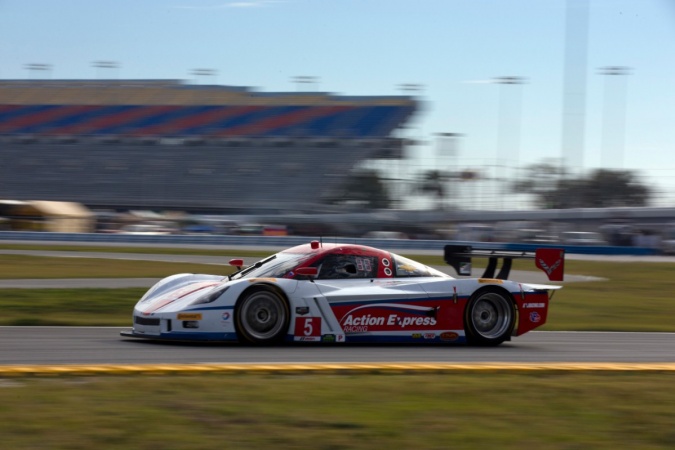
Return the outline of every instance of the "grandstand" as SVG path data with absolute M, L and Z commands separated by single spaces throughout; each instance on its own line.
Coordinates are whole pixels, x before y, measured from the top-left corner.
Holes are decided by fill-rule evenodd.
M 417 110 L 416 99 L 405 96 L 357 97 L 308 92 L 266 93 L 243 87 L 191 85 L 174 80 L 0 80 L 0 158 L 0 199 L 75 201 L 93 208 L 132 209 L 180 209 L 197 212 L 227 212 L 316 211 L 328 196 L 332 196 L 357 164 L 370 158 L 401 158 L 403 141 L 392 136 Z

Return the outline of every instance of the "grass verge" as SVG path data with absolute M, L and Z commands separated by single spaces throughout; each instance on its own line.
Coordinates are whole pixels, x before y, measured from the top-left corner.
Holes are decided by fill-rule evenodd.
M 602 374 L 541 372 L 536 374 L 502 373 L 460 373 L 448 375 L 292 376 L 285 375 L 181 376 L 104 377 L 6 380 L 0 386 L 0 430 L 5 448 L 96 449 L 132 448 L 137 449 L 292 449 L 311 448 L 320 450 L 397 448 L 436 449 L 446 448 L 557 449 L 591 448 L 596 449 L 669 449 L 675 447 L 675 392 L 672 374 Z
M 145 261 L 71 257 L 48 257 L 17 255 L 0 255 L 0 279 L 49 279 L 72 278 L 160 278 L 177 273 L 207 273 L 227 275 L 235 269 L 227 265 L 199 264 L 180 262 Z

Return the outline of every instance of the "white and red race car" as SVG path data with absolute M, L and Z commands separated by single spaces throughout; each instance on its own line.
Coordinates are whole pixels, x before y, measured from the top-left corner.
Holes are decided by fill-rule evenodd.
M 122 331 L 121 336 L 169 340 L 237 341 L 250 344 L 276 344 L 284 342 L 379 343 L 467 343 L 477 345 L 497 345 L 546 323 L 550 297 L 561 286 L 521 283 L 507 280 L 513 258 L 535 258 L 536 265 L 547 273 L 549 280 L 562 281 L 564 269 L 564 250 L 551 248 L 519 252 L 449 245 L 445 247 L 445 260 L 461 275 L 471 274 L 471 258 L 477 256 L 490 258 L 481 278 L 455 278 L 436 269 L 387 251 L 361 245 L 347 244 L 326 244 L 315 241 L 276 253 L 245 268 L 241 259 L 229 261 L 240 270 L 231 275 L 177 274 L 159 281 L 137 303 L 133 312 L 133 329 Z M 503 260 L 500 272 L 495 276 L 499 259 Z

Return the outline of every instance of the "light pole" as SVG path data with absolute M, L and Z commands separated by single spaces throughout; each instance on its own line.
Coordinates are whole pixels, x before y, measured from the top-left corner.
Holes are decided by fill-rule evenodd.
M 216 84 L 215 79 L 217 75 L 217 70 L 213 69 L 203 68 L 199 68 L 201 69 L 192 69 L 191 74 L 197 77 L 213 77 L 213 81 L 212 79 L 213 84 Z
M 295 76 L 291 79 L 296 85 L 297 92 L 303 91 L 302 86 L 305 85 L 313 85 L 313 90 L 317 93 L 319 89 L 318 84 L 319 77 L 313 76 Z
M 418 133 L 419 131 L 414 121 L 413 123 L 398 129 L 401 130 L 400 137 L 401 138 L 404 151 L 410 146 L 417 145 L 427 145 Z M 405 96 L 414 97 L 418 97 L 424 88 L 424 84 L 414 83 L 402 83 L 396 86 Z M 399 175 L 398 177 L 408 179 L 412 173 L 410 159 L 406 165 L 405 159 L 402 158 L 397 160 L 395 169 Z M 423 157 L 420 165 L 424 166 Z
M 522 108 L 522 85 L 528 82 L 526 78 L 518 76 L 501 76 L 493 79 L 493 83 L 500 85 L 499 102 L 499 118 L 497 138 L 496 169 L 495 179 L 505 181 L 501 191 L 506 199 L 507 183 L 511 175 L 518 177 L 519 159 L 519 149 Z M 515 169 L 513 174 L 509 173 L 511 168 Z M 500 204 L 505 208 L 505 201 Z
M 458 139 L 464 135 L 458 133 L 442 132 L 440 133 L 436 133 L 437 139 L 437 151 L 435 165 L 439 170 L 445 165 L 450 166 L 456 171 L 457 167 L 457 153 Z M 443 156 L 448 157 L 448 161 L 442 161 Z
M 33 63 L 29 63 L 31 64 L 26 64 L 24 67 L 28 70 L 31 75 L 37 72 L 48 72 L 48 74 L 47 78 L 51 78 L 51 74 L 52 66 L 51 64 Z M 29 78 L 34 78 L 31 76 L 29 76 Z
M 603 121 L 602 134 L 601 168 L 615 167 L 622 170 L 624 163 L 624 147 L 626 108 L 627 77 L 631 72 L 631 68 L 623 66 L 608 66 L 599 68 L 598 73 L 605 76 Z
M 435 164 L 435 169 L 438 173 L 439 177 L 439 182 L 443 185 L 449 181 L 449 188 L 446 194 L 448 196 L 452 194 L 452 188 L 454 188 L 459 172 L 457 166 L 457 153 L 458 141 L 463 135 L 459 133 L 446 132 L 436 133 L 437 139 Z M 444 162 L 444 157 L 449 158 Z
M 402 83 L 404 84 L 399 84 L 398 87 L 403 93 L 417 93 L 422 91 L 424 87 L 422 84 L 412 83 Z
M 117 70 L 119 67 L 119 63 L 112 61 L 95 61 L 91 63 L 96 70 L 96 74 L 98 79 L 100 79 L 104 69 L 110 69 L 113 73 L 111 78 L 117 78 Z
M 191 74 L 199 78 L 200 77 L 204 77 L 205 79 L 209 79 L 206 77 L 213 77 L 213 84 L 216 85 L 215 77 L 217 76 L 217 72 L 215 69 L 205 68 L 200 68 L 191 70 Z M 209 95 L 208 91 L 203 91 L 203 93 L 201 89 L 196 89 L 194 93 L 195 93 L 195 98 L 192 100 L 196 103 L 208 103 L 209 101 L 213 101 L 211 96 Z M 200 84 L 198 81 L 196 84 Z

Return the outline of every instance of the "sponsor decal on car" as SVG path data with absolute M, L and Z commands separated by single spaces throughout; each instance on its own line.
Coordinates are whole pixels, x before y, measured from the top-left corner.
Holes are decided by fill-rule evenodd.
M 538 312 L 534 311 L 535 312 L 531 312 L 529 316 L 530 317 L 530 321 L 534 323 L 537 323 L 541 321 L 541 316 Z
M 305 342 L 317 342 L 321 341 L 321 337 L 319 336 L 295 336 L 294 340 L 296 341 Z
M 454 341 L 458 339 L 459 337 L 458 333 L 449 331 L 445 331 L 447 332 L 442 332 L 440 335 L 440 339 L 444 341 Z
M 336 340 L 336 336 L 333 334 L 325 334 L 327 335 L 323 335 L 321 340 L 324 342 L 335 342 Z
M 383 331 L 394 331 L 405 330 L 406 328 L 429 329 L 437 325 L 437 307 L 433 307 L 391 303 L 379 303 L 381 304 L 362 305 L 352 309 L 343 315 L 340 323 L 345 333 L 357 333 Z
M 486 283 L 497 284 L 503 284 L 503 280 L 499 279 L 484 278 L 480 278 L 479 280 L 478 278 L 478 282 L 482 284 Z
M 535 265 L 546 273 L 551 281 L 562 281 L 564 273 L 564 250 L 558 249 L 551 249 L 544 248 L 536 250 Z
M 523 303 L 523 308 L 543 308 L 546 306 L 545 303 Z
M 180 313 L 176 316 L 178 320 L 202 320 L 202 314 L 200 313 Z
M 227 311 L 224 311 L 222 315 L 222 321 L 229 322 L 231 318 L 231 313 Z
M 424 333 L 423 337 L 428 340 L 429 339 L 435 339 L 436 335 L 435 333 Z
M 413 333 L 412 336 L 413 339 L 421 339 L 422 337 L 422 333 Z

